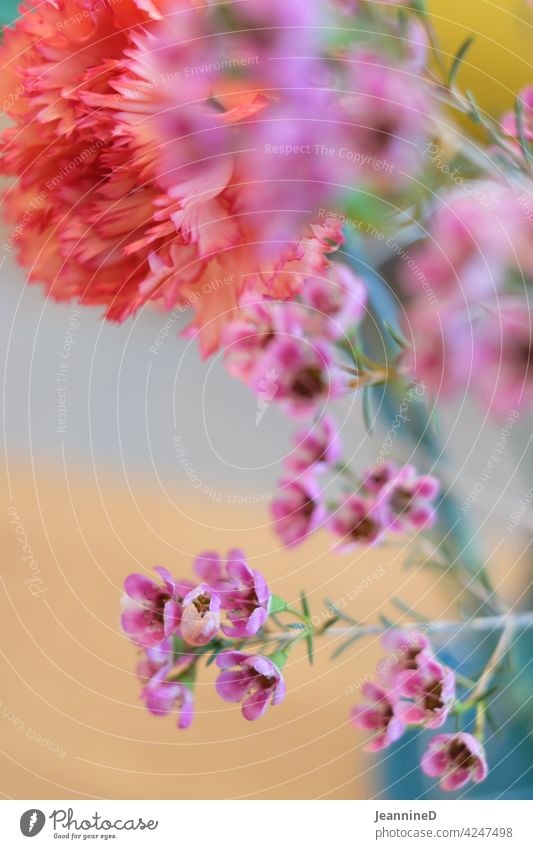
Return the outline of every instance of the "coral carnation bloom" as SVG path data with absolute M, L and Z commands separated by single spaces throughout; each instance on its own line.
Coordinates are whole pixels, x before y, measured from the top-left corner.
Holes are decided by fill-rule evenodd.
M 6 192 L 3 205 L 10 229 L 6 243 L 29 270 L 29 280 L 44 283 L 51 298 L 104 306 L 107 318 L 121 322 L 149 301 L 161 301 L 165 307 L 190 306 L 196 313 L 191 332 L 200 334 L 202 353 L 208 354 L 218 347 L 222 325 L 233 316 L 246 289 L 280 299 L 291 296 L 301 285 L 305 274 L 327 270 L 326 254 L 333 249 L 331 227 L 311 227 L 299 217 L 297 232 L 289 232 L 287 241 L 263 251 L 261 226 L 265 224 L 243 187 L 243 161 L 233 152 L 238 130 L 271 106 L 272 96 L 262 91 L 253 67 L 238 87 L 231 81 L 233 68 L 214 73 L 202 71 L 217 55 L 215 6 L 181 0 L 121 0 L 93 3 L 88 0 L 41 0 L 26 5 L 13 28 L 5 30 L 0 48 L 0 99 L 9 103 L 8 114 L 14 124 L 0 138 L 0 174 L 17 178 Z M 200 68 L 198 73 L 185 74 L 186 67 Z

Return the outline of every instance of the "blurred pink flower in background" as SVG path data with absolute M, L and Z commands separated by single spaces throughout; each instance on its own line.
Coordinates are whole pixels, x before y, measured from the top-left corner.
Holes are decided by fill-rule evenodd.
M 404 323 L 404 332 L 410 343 L 410 347 L 403 356 L 403 365 L 407 373 L 425 385 L 434 398 L 445 399 L 451 398 L 466 390 L 478 367 L 472 318 L 464 309 L 452 304 L 444 304 L 440 308 L 424 302 L 424 298 L 420 298 L 408 309 Z
M 297 431 L 293 439 L 294 448 L 288 456 L 285 464 L 287 469 L 296 474 L 305 472 L 312 468 L 316 472 L 324 471 L 339 461 L 342 455 L 342 448 L 336 423 L 332 416 L 324 415 L 320 420 L 309 427 Z
M 522 89 L 518 96 L 522 104 L 523 112 L 523 130 L 525 139 L 529 141 L 533 141 L 533 86 L 530 85 Z M 505 113 L 502 118 L 501 125 L 505 134 L 513 138 L 518 138 L 519 135 L 516 112 L 513 110 Z
M 273 341 L 257 364 L 254 374 L 252 385 L 256 392 L 260 390 L 259 382 L 269 375 L 276 375 L 276 387 L 275 400 L 282 403 L 287 413 L 296 416 L 312 413 L 318 406 L 345 393 L 348 383 L 346 375 L 333 361 L 333 352 L 328 345 L 320 341 L 286 337 Z
M 440 488 L 438 479 L 430 475 L 419 475 L 413 465 L 406 465 L 399 469 L 381 489 L 378 500 L 382 509 L 383 519 L 389 530 L 399 532 L 411 530 L 418 530 L 431 526 L 435 517 L 435 509 L 434 502 L 438 495 Z
M 271 512 L 275 530 L 285 546 L 291 547 L 300 543 L 323 522 L 326 516 L 326 511 L 322 501 L 321 491 L 317 483 L 310 474 L 297 480 L 285 479 L 281 480 L 278 485 L 278 492 L 271 505 Z
M 329 528 L 339 539 L 338 550 L 345 552 L 361 547 L 373 545 L 380 541 L 385 531 L 378 503 L 355 493 L 349 495 L 337 506 L 333 510 L 328 523 Z
M 348 332 L 361 322 L 366 312 L 367 294 L 365 282 L 345 265 L 335 264 L 326 278 L 310 277 L 305 280 L 301 293 L 301 300 L 309 307 L 305 319 L 305 331 L 316 337 L 325 337 L 333 340 L 346 338 Z
M 398 697 L 393 690 L 387 690 L 380 686 L 372 683 L 366 683 L 362 688 L 362 694 L 369 704 L 355 706 L 351 712 L 351 723 L 356 727 L 377 732 L 375 736 L 364 746 L 366 751 L 379 751 L 389 746 L 398 740 L 405 731 L 406 725 L 398 714 Z
M 486 407 L 490 409 L 499 419 L 508 416 L 511 411 L 524 407 L 531 409 L 533 402 L 533 325 L 531 311 L 527 301 L 519 297 L 508 296 L 501 299 L 488 309 L 481 318 L 478 333 L 479 356 L 484 366 L 472 388 Z

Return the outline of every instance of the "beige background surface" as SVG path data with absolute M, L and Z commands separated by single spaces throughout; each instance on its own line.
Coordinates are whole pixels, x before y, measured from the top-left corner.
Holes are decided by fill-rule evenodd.
M 190 491 L 154 489 L 140 480 L 126 484 L 57 469 L 10 467 L 10 478 L 3 481 L 0 529 L 4 565 L 2 581 L 0 746 L 4 755 L 1 790 L 7 797 L 199 798 L 239 797 L 262 798 L 368 797 L 373 794 L 375 758 L 360 752 L 364 736 L 346 723 L 357 682 L 371 671 L 380 653 L 375 641 L 360 642 L 333 664 L 328 661 L 335 644 L 325 639 L 317 649 L 316 665 L 310 669 L 304 654 L 296 650 L 285 668 L 288 690 L 286 701 L 257 723 L 244 722 L 237 707 L 220 702 L 213 689 L 214 667 L 202 674 L 197 690 L 197 714 L 190 732 L 177 732 L 172 720 L 149 716 L 139 701 L 139 684 L 134 675 L 135 649 L 120 633 L 118 599 L 127 572 L 154 564 L 154 558 L 180 575 L 188 575 L 192 555 L 207 546 L 222 549 L 241 544 L 268 577 L 274 591 L 293 598 L 305 585 L 315 614 L 323 610 L 323 598 L 348 599 L 349 611 L 357 619 L 375 622 L 378 610 L 393 591 L 415 599 L 426 613 L 451 615 L 433 575 L 402 571 L 403 551 L 386 548 L 354 557 L 328 554 L 329 539 L 325 534 L 292 553 L 278 551 L 262 507 L 238 507 L 192 499 Z M 16 510 L 46 591 L 33 598 L 25 581 L 31 575 L 11 519 Z M 360 592 L 358 586 L 379 567 L 385 571 Z M 40 744 L 38 735 L 66 753 L 63 757 Z

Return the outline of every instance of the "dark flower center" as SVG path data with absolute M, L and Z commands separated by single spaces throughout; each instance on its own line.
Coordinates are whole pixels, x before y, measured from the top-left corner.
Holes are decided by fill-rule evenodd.
M 427 689 L 424 700 L 424 709 L 430 712 L 435 712 L 443 708 L 444 704 L 442 697 L 442 682 L 435 679 Z
M 475 762 L 475 758 L 470 751 L 465 743 L 461 740 L 456 738 L 451 743 L 449 747 L 449 755 L 454 764 L 459 767 L 466 768 L 470 768 L 474 766 Z
M 322 372 L 319 368 L 310 366 L 298 372 L 291 386 L 292 393 L 297 396 L 305 399 L 312 398 L 321 393 L 324 387 Z
M 196 598 L 193 602 L 194 605 L 199 614 L 203 616 L 203 615 L 209 611 L 210 607 L 210 603 L 211 599 L 208 595 L 204 593 Z
M 367 516 L 358 521 L 352 528 L 349 533 L 349 536 L 355 540 L 369 538 L 376 530 L 377 526 L 373 519 Z
M 404 488 L 397 488 L 394 492 L 391 499 L 391 505 L 396 513 L 401 513 L 408 509 L 412 501 L 412 494 Z
M 418 668 L 417 656 L 421 653 L 422 649 L 419 647 L 414 647 L 407 650 L 406 652 L 404 664 L 405 668 L 414 670 Z
M 300 511 L 306 519 L 310 519 L 315 509 L 315 504 L 314 500 L 310 498 L 306 498 L 301 507 Z

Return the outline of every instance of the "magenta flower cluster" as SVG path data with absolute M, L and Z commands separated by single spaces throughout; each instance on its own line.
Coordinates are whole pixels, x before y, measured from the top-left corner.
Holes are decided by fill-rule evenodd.
M 143 653 L 136 669 L 144 684 L 141 696 L 150 712 L 157 715 L 177 714 L 179 728 L 189 727 L 193 716 L 193 687 L 197 664 L 208 645 L 217 654 L 216 663 L 222 670 L 216 684 L 217 692 L 226 701 L 243 701 L 242 712 L 246 719 L 253 720 L 263 715 L 269 701 L 276 705 L 284 698 L 285 688 L 280 669 L 272 659 L 232 649 L 226 637 L 240 642 L 256 635 L 262 628 L 269 614 L 271 593 L 262 575 L 250 567 L 243 552 L 233 548 L 223 562 L 216 552 L 205 552 L 196 558 L 193 569 L 200 583 L 175 580 L 167 570 L 161 567 L 155 567 L 162 584 L 141 574 L 130 574 L 125 581 L 125 607 L 122 617 L 123 630 Z
M 334 534 L 339 552 L 376 544 L 388 533 L 399 533 L 430 528 L 435 519 L 435 503 L 440 487 L 438 480 L 432 475 L 419 475 L 413 465 L 398 466 L 390 460 L 365 470 L 354 492 L 354 482 L 348 479 L 349 489 L 333 501 L 327 503 L 317 477 L 324 472 L 344 469 L 341 462 L 342 449 L 334 418 L 326 416 L 311 427 L 297 432 L 295 436 L 295 449 L 286 462 L 287 473 L 280 482 L 278 495 L 272 503 L 272 514 L 275 528 L 284 545 L 291 547 L 300 543 L 321 525 Z
M 243 304 L 238 319 L 229 324 L 224 335 L 225 364 L 231 374 L 246 383 L 264 404 L 278 403 L 289 416 L 300 416 L 313 413 L 318 407 L 348 391 L 349 385 L 348 375 L 340 365 L 337 347 L 338 343 L 349 339 L 349 335 L 363 319 L 366 309 L 366 289 L 362 280 L 344 265 L 335 265 L 326 277 L 318 275 L 306 277 L 300 296 L 289 302 L 248 300 Z M 343 237 L 338 223 L 332 222 L 315 231 L 341 245 Z
M 361 689 L 367 703 L 353 707 L 350 720 L 354 726 L 374 732 L 366 748 L 370 751 L 379 751 L 398 741 L 409 726 L 418 726 L 430 730 L 440 728 L 446 721 L 456 702 L 456 688 L 454 672 L 437 659 L 427 636 L 419 631 L 391 630 L 383 635 L 382 644 L 391 653 L 379 663 L 375 682 L 368 682 Z M 421 768 L 429 777 L 439 777 L 441 788 L 448 791 L 458 790 L 469 781 L 479 782 L 485 778 L 488 770 L 482 745 L 476 737 L 468 733 L 459 732 L 455 734 L 440 734 L 432 738 L 422 758 Z

